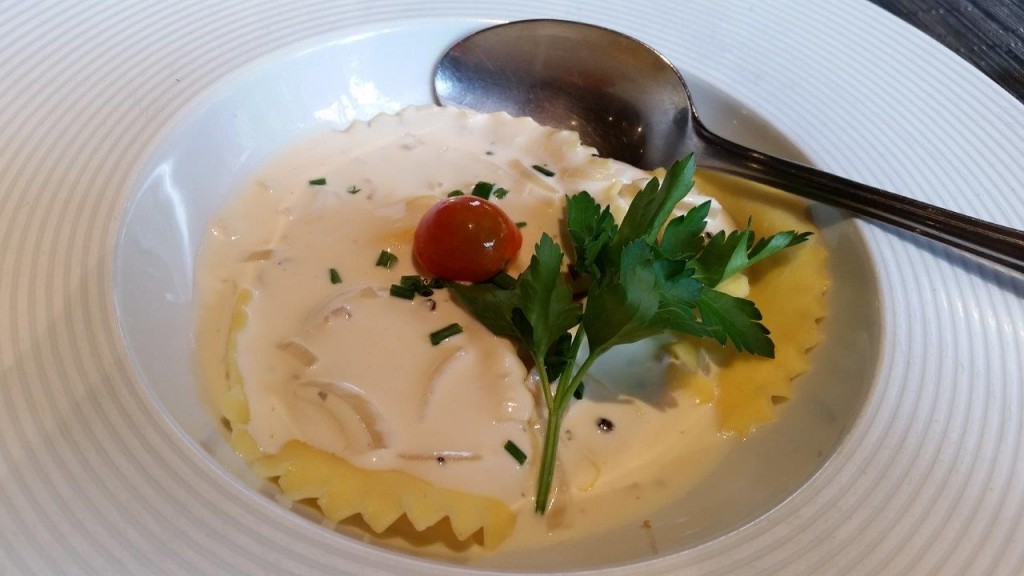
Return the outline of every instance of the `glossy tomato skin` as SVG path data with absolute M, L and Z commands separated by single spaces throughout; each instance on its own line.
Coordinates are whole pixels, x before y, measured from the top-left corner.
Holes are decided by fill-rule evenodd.
M 426 276 L 456 281 L 479 282 L 486 280 L 503 271 L 510 261 L 515 258 L 522 244 L 522 235 L 515 223 L 496 205 L 486 200 L 473 196 L 458 196 L 438 202 L 426 212 L 420 221 L 415 232 L 413 250 L 416 261 Z

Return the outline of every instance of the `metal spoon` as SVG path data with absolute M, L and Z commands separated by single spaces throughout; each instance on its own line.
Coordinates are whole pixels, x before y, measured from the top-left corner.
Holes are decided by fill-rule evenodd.
M 1024 232 L 970 217 L 750 149 L 721 137 L 707 129 L 694 108 L 685 82 L 674 66 L 652 48 L 631 37 L 599 26 L 556 20 L 527 20 L 491 27 L 461 40 L 442 57 L 435 73 L 435 93 L 440 103 L 471 108 L 483 112 L 505 111 L 514 116 L 529 116 L 543 124 L 579 132 L 583 142 L 598 149 L 601 154 L 645 168 L 666 167 L 692 150 L 699 166 L 729 173 L 856 213 L 921 235 L 1024 273 Z

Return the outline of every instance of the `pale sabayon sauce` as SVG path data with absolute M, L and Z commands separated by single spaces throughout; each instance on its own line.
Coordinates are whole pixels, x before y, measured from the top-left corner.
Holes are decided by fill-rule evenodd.
M 261 170 L 212 223 L 203 243 L 196 274 L 200 313 L 197 347 L 206 384 L 224 387 L 224 341 L 235 296 L 240 288 L 252 291 L 248 326 L 238 334 L 238 360 L 250 409 L 249 432 L 264 452 L 273 453 L 289 440 L 300 440 L 365 468 L 403 470 L 439 486 L 502 499 L 519 514 L 516 530 L 501 550 L 544 545 L 640 519 L 701 479 L 726 453 L 730 441 L 719 434 L 712 407 L 656 384 L 639 394 L 603 380 L 598 369 L 564 420 L 553 507 L 543 518 L 533 513 L 533 497 L 543 434 L 543 401 L 511 342 L 495 336 L 454 303 L 445 289 L 407 301 L 387 294 L 402 275 L 419 274 L 412 259 L 412 235 L 422 213 L 456 188 L 468 193 L 476 182 L 490 182 L 509 191 L 502 199 L 492 198 L 515 222 L 522 222 L 523 248 L 508 270 L 513 276 L 525 268 L 542 231 L 560 240 L 565 197 L 585 189 L 621 219 L 630 197 L 651 175 L 633 167 L 598 157 L 572 133 L 542 127 L 530 120 L 426 106 L 315 136 L 284 153 Z M 662 361 L 652 346 L 616 357 L 649 368 Z M 465 330 L 434 347 L 428 334 L 455 322 Z M 709 218 L 711 231 L 732 227 L 716 203 Z M 522 467 L 503 448 L 510 439 L 528 454 Z M 398 257 L 388 269 L 376 264 L 382 250 Z M 708 199 L 693 191 L 680 208 L 686 209 Z M 334 268 L 342 282 L 332 284 L 330 270 Z M 536 165 L 555 173 L 550 177 L 532 167 Z

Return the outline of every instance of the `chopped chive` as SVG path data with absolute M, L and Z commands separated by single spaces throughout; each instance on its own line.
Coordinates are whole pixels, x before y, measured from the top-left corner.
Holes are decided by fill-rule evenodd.
M 400 286 L 411 290 L 424 297 L 432 296 L 434 293 L 433 287 L 421 277 L 417 275 L 403 275 L 400 279 L 399 284 Z
M 550 170 L 545 167 L 538 165 L 533 165 L 532 168 L 536 171 L 545 176 L 552 177 L 556 173 Z
M 505 442 L 504 448 L 517 462 L 520 466 L 524 464 L 527 458 L 526 454 L 511 440 Z
M 362 190 L 358 187 L 354 185 L 347 187 L 347 192 L 350 194 L 355 194 L 361 191 Z
M 382 250 L 376 262 L 376 266 L 390 269 L 394 263 L 398 262 L 398 257 L 394 255 L 394 254 L 387 250 Z
M 441 278 L 435 278 L 426 283 L 429 288 L 436 289 L 440 289 L 447 288 L 449 284 L 448 281 Z
M 325 178 L 319 178 L 317 179 L 313 179 L 308 181 L 309 186 L 310 185 L 317 186 L 327 185 L 325 184 L 327 183 Z
M 519 221 L 514 224 L 518 227 L 516 228 L 523 228 L 527 226 L 527 223 L 524 221 Z
M 416 295 L 416 290 L 413 288 L 404 286 L 397 284 L 392 284 L 389 293 L 391 296 L 408 300 L 413 300 Z
M 584 384 L 582 381 L 573 392 L 573 397 L 578 400 L 582 400 L 584 393 Z
M 456 322 L 445 327 L 430 334 L 430 340 L 432 344 L 436 346 L 448 338 L 463 332 L 463 328 Z
M 329 270 L 329 276 L 332 284 L 340 284 L 342 281 L 340 274 L 334 267 Z
M 404 287 L 412 288 L 414 289 L 423 284 L 423 281 L 421 277 L 417 275 L 404 275 L 400 277 L 399 284 Z
M 498 199 L 502 199 L 507 195 L 509 191 L 507 189 L 499 187 L 500 188 L 496 188 L 493 192 L 493 195 Z
M 471 195 L 477 197 L 487 200 L 490 198 L 494 185 L 491 183 L 480 181 L 472 189 Z
M 448 193 L 447 196 L 448 198 L 460 196 L 464 195 L 464 193 L 460 190 L 456 189 Z
M 491 283 L 500 288 L 506 290 L 510 290 L 515 287 L 516 279 L 505 272 L 500 272 L 489 280 Z

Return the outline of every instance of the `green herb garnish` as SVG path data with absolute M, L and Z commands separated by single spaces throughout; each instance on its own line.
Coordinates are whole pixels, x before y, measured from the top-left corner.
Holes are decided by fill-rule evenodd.
M 504 445 L 504 449 L 515 459 L 520 466 L 526 462 L 527 456 L 512 440 L 508 440 Z
M 424 297 L 433 296 L 435 288 L 441 288 L 447 285 L 435 281 L 427 281 L 417 275 L 403 275 L 400 279 L 399 286 L 412 290 L 414 293 Z
M 573 393 L 573 397 L 578 400 L 580 400 L 583 398 L 585 385 L 582 381 Z
M 313 179 L 308 181 L 308 184 L 314 186 L 321 186 L 326 185 L 327 182 L 325 178 L 319 178 L 317 179 Z
M 346 191 L 350 194 L 356 194 L 360 192 L 361 190 L 362 189 L 354 185 L 348 187 Z
M 413 300 L 417 293 L 414 288 L 405 286 L 398 284 L 392 284 L 389 291 L 390 296 L 391 296 L 408 300 Z
M 489 280 L 489 281 L 500 288 L 508 290 L 514 288 L 516 280 L 515 278 L 505 272 L 500 272 Z
M 586 191 L 571 197 L 566 202 L 566 223 L 574 253 L 569 265 L 576 275 L 590 280 L 585 306 L 574 298 L 568 281 L 562 273 L 563 254 L 557 242 L 545 233 L 537 244 L 530 264 L 509 288 L 491 282 L 471 285 L 451 284 L 449 288 L 458 303 L 496 335 L 512 339 L 537 368 L 548 416 L 536 494 L 536 512 L 546 512 L 553 476 L 561 424 L 572 398 L 582 389 L 584 376 L 596 360 L 611 348 L 670 331 L 732 343 L 738 350 L 773 358 L 774 346 L 753 302 L 714 290 L 721 281 L 774 253 L 804 241 L 808 233 L 784 232 L 756 241 L 750 228 L 706 238 L 704 233 L 710 202 L 669 221 L 672 211 L 692 188 L 695 168 L 692 155 L 676 163 L 667 171 L 663 184 L 654 179 L 635 197 L 621 223 L 616 223 L 608 207 L 601 207 Z M 576 360 L 586 338 L 589 351 L 581 363 Z M 548 176 L 550 171 L 533 168 Z M 578 325 L 575 336 L 569 331 Z
M 533 165 L 532 168 L 539 173 L 545 176 L 551 177 L 555 175 L 555 173 L 547 168 L 543 166 L 539 165 Z
M 463 332 L 463 327 L 456 322 L 445 327 L 430 334 L 430 341 L 432 345 L 436 346 L 448 338 Z
M 523 221 L 518 221 L 514 223 L 517 227 L 518 228 L 523 228 L 527 226 L 527 222 Z
M 376 262 L 376 266 L 390 269 L 398 260 L 398 257 L 389 251 L 387 250 L 382 250 L 380 253 Z
M 498 199 L 503 199 L 507 195 L 509 191 L 504 188 L 498 187 L 493 190 L 493 196 Z
M 495 184 L 481 181 L 475 184 L 471 192 L 471 195 L 477 197 L 487 200 L 489 200 Z
M 329 270 L 329 276 L 332 284 L 340 284 L 342 281 L 340 274 L 334 267 Z
M 461 190 L 456 189 L 448 193 L 447 196 L 449 198 L 453 197 L 462 196 L 464 195 L 463 191 Z

